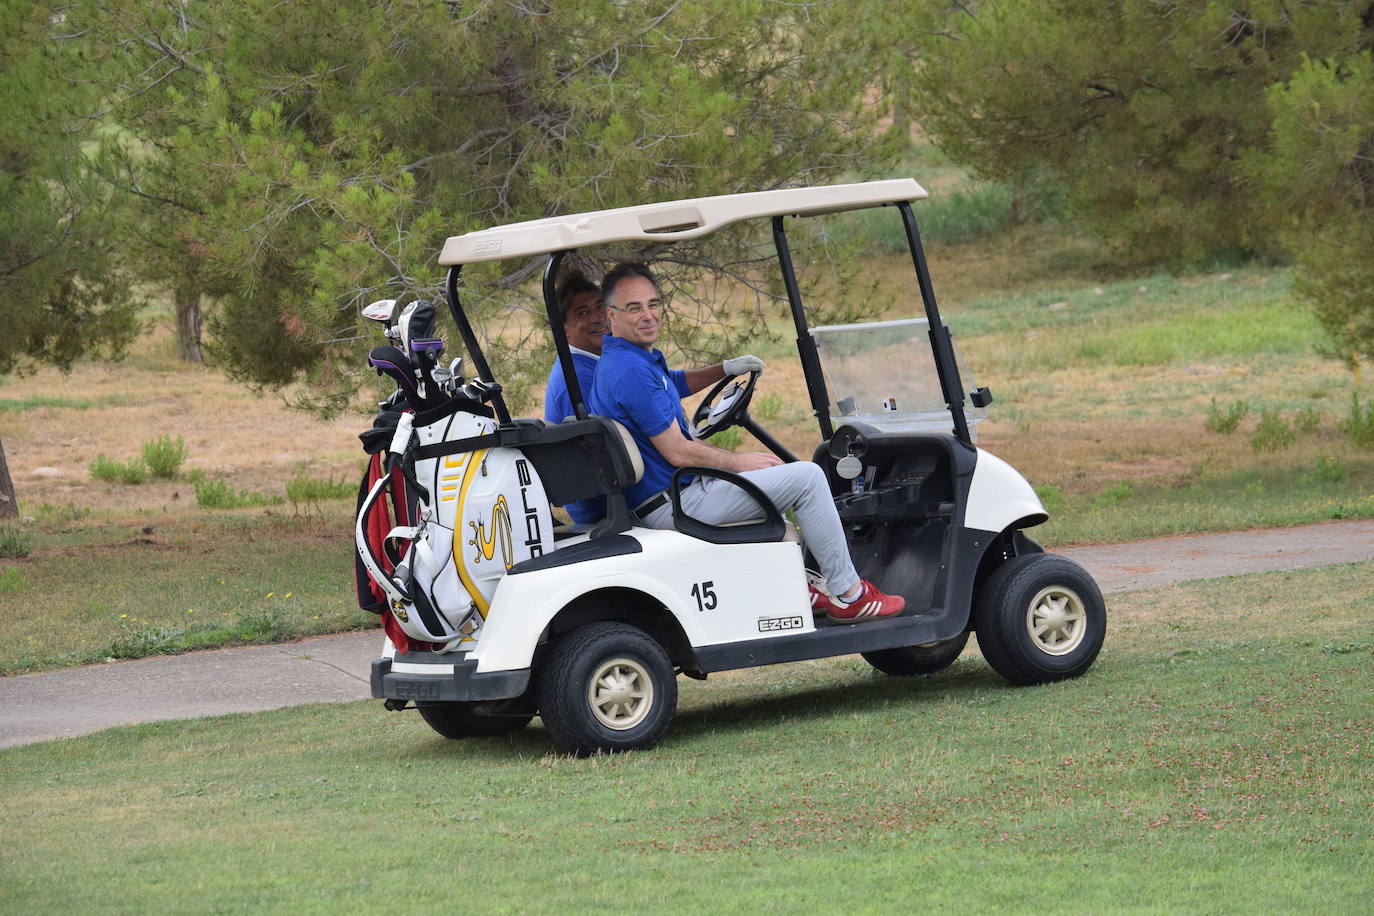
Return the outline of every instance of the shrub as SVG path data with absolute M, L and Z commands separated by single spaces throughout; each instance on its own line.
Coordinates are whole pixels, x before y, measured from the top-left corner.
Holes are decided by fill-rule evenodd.
M 1360 405 L 1358 394 L 1354 394 L 1352 398 L 1351 414 L 1348 420 L 1341 425 L 1342 431 L 1358 446 L 1364 448 L 1374 447 L 1374 404 Z
M 143 443 L 141 447 L 143 461 L 152 477 L 156 479 L 172 480 L 178 476 L 182 464 L 186 458 L 187 452 L 183 439 L 179 436 L 174 440 L 168 435 L 163 435 Z
M 1223 434 L 1229 434 L 1235 431 L 1243 419 L 1248 415 L 1250 408 L 1245 402 L 1237 400 L 1224 409 L 1219 406 L 1215 398 L 1212 399 L 1205 423 L 1207 430 Z
M 18 592 L 27 588 L 29 583 L 18 568 L 12 567 L 0 570 L 0 594 Z
M 0 526 L 0 558 L 21 558 L 29 555 L 32 548 L 32 539 L 30 535 L 16 525 L 6 524 Z
M 780 394 L 770 393 L 754 400 L 752 405 L 753 411 L 761 419 L 768 421 L 777 420 L 782 414 L 785 404 Z
M 1252 448 L 1256 451 L 1271 452 L 1286 448 L 1296 440 L 1296 432 L 1278 411 L 1263 409 L 1260 420 L 1251 438 Z
M 1101 491 L 1093 501 L 1093 509 L 1107 508 L 1121 504 L 1133 496 L 1133 488 L 1128 482 L 1121 482 Z
M 1316 432 L 1320 428 L 1321 412 L 1314 407 L 1308 406 L 1299 410 L 1294 419 L 1294 427 L 1297 434 L 1301 436 L 1307 436 Z
M 193 482 L 198 507 L 210 509 L 230 509 L 282 503 L 281 497 L 272 497 L 265 494 L 244 490 L 236 492 L 224 479 L 202 479 Z
M 744 442 L 743 432 L 737 427 L 731 427 L 710 437 L 711 444 L 728 451 L 734 451 Z
M 298 475 L 285 485 L 286 498 L 292 504 L 294 511 L 299 511 L 301 507 L 316 504 L 323 500 L 330 499 L 350 498 L 356 495 L 357 483 L 344 477 L 336 480 L 331 476 L 323 479 Z
M 1348 476 L 1348 470 L 1344 464 L 1334 457 L 1322 456 L 1317 459 L 1314 475 L 1318 481 L 1333 483 L 1343 482 Z
M 147 466 L 139 459 L 135 459 L 125 464 L 109 458 L 102 453 L 88 463 L 88 469 L 92 479 L 108 482 L 120 482 L 128 484 L 141 484 L 147 479 Z
M 1065 504 L 1065 498 L 1061 490 L 1053 485 L 1043 485 L 1035 488 L 1035 492 L 1048 512 L 1054 512 Z

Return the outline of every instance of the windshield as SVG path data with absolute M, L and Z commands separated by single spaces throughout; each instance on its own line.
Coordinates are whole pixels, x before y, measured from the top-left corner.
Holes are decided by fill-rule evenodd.
M 953 431 L 952 419 L 941 391 L 925 317 L 878 322 L 817 327 L 810 329 L 820 357 L 835 426 L 846 420 L 856 420 L 885 432 Z M 971 436 L 976 439 L 975 425 L 986 418 L 986 409 L 973 407 L 966 399 L 965 412 Z M 956 345 L 955 354 L 964 392 L 976 388 L 969 369 Z

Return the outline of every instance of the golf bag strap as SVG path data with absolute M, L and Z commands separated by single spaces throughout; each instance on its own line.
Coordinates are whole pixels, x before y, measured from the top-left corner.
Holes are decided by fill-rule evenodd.
M 454 440 L 416 447 L 414 451 L 414 460 L 424 460 L 439 457 L 497 447 L 501 444 L 502 437 L 500 432 L 496 431 L 485 435 Z

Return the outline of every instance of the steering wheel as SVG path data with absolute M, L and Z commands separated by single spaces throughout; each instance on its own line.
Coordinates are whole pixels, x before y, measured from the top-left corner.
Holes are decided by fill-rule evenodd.
M 692 420 L 692 430 L 695 438 L 703 440 L 724 430 L 747 418 L 747 410 L 760 372 L 754 371 L 744 376 L 728 376 L 717 383 L 695 410 Z

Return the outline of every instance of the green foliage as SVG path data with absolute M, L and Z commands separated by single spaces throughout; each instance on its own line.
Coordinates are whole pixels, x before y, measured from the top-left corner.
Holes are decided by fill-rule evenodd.
M 1374 356 L 1374 196 L 1371 192 L 1370 154 L 1374 147 L 1374 58 L 1369 49 L 1374 22 L 1366 11 L 1363 49 L 1313 48 L 1289 79 L 1270 88 L 1267 98 L 1273 121 L 1267 146 L 1250 151 L 1246 159 L 1249 177 L 1257 184 L 1275 222 L 1283 229 L 1285 241 L 1298 256 L 1296 291 L 1311 303 L 1335 345 L 1333 355 L 1351 362 L 1358 374 L 1360 361 Z
M 1063 506 L 1066 500 L 1060 488 L 1053 485 L 1042 485 L 1035 487 L 1036 494 L 1044 506 L 1047 512 L 1053 513 Z
M 221 304 L 211 320 L 214 352 L 234 377 L 262 387 L 307 382 L 310 402 L 327 409 L 373 378 L 363 356 L 372 342 L 356 332 L 358 304 L 385 296 L 439 295 L 434 250 L 443 237 L 522 219 L 669 199 L 824 180 L 870 169 L 878 111 L 864 101 L 871 74 L 860 62 L 867 40 L 850 5 L 833 0 L 801 5 L 683 0 L 661 9 L 601 0 L 544 4 L 406 4 L 217 0 L 185 6 L 118 0 L 73 9 L 71 26 L 120 51 L 100 72 L 126 136 L 127 167 L 172 203 L 141 216 L 139 226 L 160 219 L 176 241 L 158 274 L 216 294 Z M 465 303 L 477 317 L 491 318 L 489 355 L 503 383 L 514 391 L 524 380 L 514 347 L 496 325 L 510 314 L 491 291 L 517 288 L 537 263 L 480 265 L 465 272 Z M 727 232 L 709 248 L 691 244 L 663 254 L 684 264 L 731 263 L 737 271 L 752 255 L 742 235 Z M 714 336 L 762 332 L 762 322 L 723 331 L 707 309 Z M 674 333 L 691 342 L 696 317 L 679 314 Z
M 1264 146 L 1273 120 L 1266 92 L 1314 59 L 1350 54 L 1369 43 L 1370 27 L 1353 5 L 1254 3 L 1239 7 L 1228 0 L 1209 0 L 1188 4 L 1106 4 L 1077 0 L 994 0 L 949 6 L 933 25 L 953 39 L 933 46 L 922 57 L 917 94 L 927 108 L 921 120 L 951 156 L 984 176 L 1028 188 L 1045 181 L 1065 188 L 1068 209 L 1114 245 L 1121 256 L 1142 261 L 1175 260 L 1199 261 L 1216 250 L 1265 248 L 1272 236 L 1267 199 L 1254 193 L 1240 162 L 1245 150 Z
M 225 479 L 207 479 L 201 477 L 192 481 L 197 503 L 203 509 L 230 509 L 279 504 L 283 498 L 246 490 L 235 491 Z
M 1309 405 L 1298 410 L 1294 417 L 1293 424 L 1295 432 L 1298 436 L 1309 436 L 1316 433 L 1320 427 L 1322 415 L 1318 409 Z
M 0 571 L 0 593 L 16 593 L 28 589 L 29 583 L 18 567 L 8 567 Z
M 105 155 L 106 141 L 89 115 L 103 103 L 94 81 L 72 78 L 90 47 L 62 19 L 68 7 L 47 2 L 0 0 L 0 328 L 0 374 L 46 362 L 65 368 L 83 354 L 117 356 L 138 328 L 127 273 L 110 236 L 109 221 L 118 196 L 97 177 L 95 163 Z
M 32 536 L 16 524 L 0 524 L 0 558 L 21 558 L 29 555 L 32 549 L 33 543 Z
M 730 427 L 711 436 L 709 440 L 711 444 L 728 451 L 735 451 L 744 443 L 744 435 L 741 429 L 737 427 Z
M 1258 452 L 1269 452 L 1278 451 L 1288 447 L 1296 441 L 1297 433 L 1279 411 L 1266 408 L 1261 410 L 1259 422 L 1250 440 L 1252 448 Z
M 935 194 L 913 208 L 923 243 L 936 242 L 961 242 L 990 235 L 1004 228 L 1012 220 L 1012 194 L 1004 184 L 982 183 L 965 190 L 957 190 L 947 195 Z M 903 220 L 891 207 L 854 211 L 837 217 L 828 231 L 840 243 L 856 243 L 867 254 L 890 254 L 908 251 Z
M 1357 393 L 1352 395 L 1352 403 L 1349 418 L 1340 425 L 1342 430 L 1357 446 L 1363 448 L 1374 448 L 1374 402 L 1367 403 L 1362 406 Z
M 156 479 L 172 480 L 177 477 L 187 454 L 184 440 L 178 435 L 174 441 L 170 435 L 162 435 L 154 439 L 144 442 L 141 447 L 142 459 L 152 477 Z
M 1315 479 L 1327 483 L 1343 483 L 1349 475 L 1349 469 L 1339 459 L 1329 456 L 1319 456 L 1316 463 L 1314 474 Z
M 358 485 L 357 480 L 342 476 L 337 480 L 332 476 L 325 478 L 313 478 L 300 473 L 285 485 L 286 498 L 297 512 L 312 507 L 317 507 L 322 500 L 352 498 L 356 496 Z
M 1134 488 L 1130 483 L 1122 481 L 1101 491 L 1094 499 L 1092 503 L 1092 509 L 1105 509 L 1117 506 L 1132 498 L 1134 494 Z
M 147 479 L 148 469 L 141 459 L 133 459 L 126 463 L 116 461 L 101 453 L 88 463 L 88 470 L 92 479 L 105 482 L 122 483 L 133 485 L 141 484 Z
M 1218 433 L 1229 434 L 1235 431 L 1243 419 L 1249 414 L 1250 408 L 1244 401 L 1237 400 L 1223 410 L 1219 405 L 1213 396 L 1205 423 L 1207 429 Z

